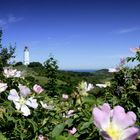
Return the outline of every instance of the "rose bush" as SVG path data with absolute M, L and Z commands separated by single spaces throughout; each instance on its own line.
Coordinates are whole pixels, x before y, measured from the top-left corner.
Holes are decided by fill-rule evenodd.
M 140 116 L 140 106 L 139 108 L 140 100 L 140 65 L 138 64 L 133 68 L 129 68 L 125 66 L 123 59 L 117 68 L 109 69 L 109 72 L 113 73 L 113 79 L 104 83 L 96 84 L 94 85 L 85 81 L 80 81 L 82 82 L 76 84 L 71 93 L 67 95 L 66 90 L 61 95 L 56 87 L 54 91 L 58 93 L 51 96 L 52 86 L 49 92 L 49 85 L 47 88 L 43 87 L 38 83 L 33 83 L 28 80 L 22 76 L 22 72 L 12 68 L 13 67 L 7 68 L 9 67 L 4 68 L 0 76 L 0 138 L 4 140 L 41 140 L 45 139 L 54 140 L 102 140 L 103 138 L 109 140 L 131 140 L 136 139 L 139 134 Z M 125 61 L 140 61 L 140 53 L 139 49 L 135 49 L 136 55 L 133 57 L 128 57 Z

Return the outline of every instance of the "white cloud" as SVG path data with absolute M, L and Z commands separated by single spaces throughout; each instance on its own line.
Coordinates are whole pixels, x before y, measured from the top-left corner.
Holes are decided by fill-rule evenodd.
M 121 29 L 117 31 L 116 32 L 116 33 L 121 34 L 129 33 L 132 32 L 139 31 L 140 29 L 140 28 L 136 27 L 132 27 L 134 28 L 129 28 Z
M 11 14 L 12 15 L 8 15 L 8 16 L 4 18 L 0 18 L 0 27 L 8 26 L 9 24 L 19 22 L 23 20 L 23 17 L 15 17 L 15 16 Z
M 116 59 L 121 58 L 125 58 L 129 56 L 130 56 L 129 52 L 128 54 L 117 54 L 103 55 L 98 55 L 94 57 L 99 58 L 103 58 L 114 59 L 112 58 Z
M 18 22 L 23 20 L 23 17 L 16 17 L 12 15 L 9 15 L 8 17 L 8 21 L 9 23 L 13 23 Z

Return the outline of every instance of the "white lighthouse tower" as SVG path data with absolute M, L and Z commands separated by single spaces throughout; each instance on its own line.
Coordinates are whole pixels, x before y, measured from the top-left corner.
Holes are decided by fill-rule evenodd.
M 29 50 L 27 46 L 25 46 L 24 51 L 24 63 L 23 61 L 24 65 L 27 65 L 25 66 L 29 65 Z

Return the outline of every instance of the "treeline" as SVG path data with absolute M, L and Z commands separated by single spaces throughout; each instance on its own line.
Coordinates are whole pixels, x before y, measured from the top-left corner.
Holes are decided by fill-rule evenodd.
M 107 69 L 98 70 L 94 72 L 77 72 L 73 71 L 61 70 L 57 69 L 56 72 L 57 70 L 57 78 L 60 80 L 68 82 L 68 81 L 71 82 L 71 81 L 73 82 L 75 81 L 76 83 L 82 80 L 88 81 L 90 83 L 94 83 L 92 84 L 98 83 L 102 83 L 108 79 L 108 78 L 111 79 L 112 75 L 113 74 L 109 73 Z M 45 76 L 43 77 L 47 76 L 47 74 L 46 69 L 42 63 L 38 62 L 31 62 L 26 69 L 34 72 L 38 75 L 36 76 Z M 24 67 L 22 62 L 17 62 L 15 65 L 15 67 L 19 68 Z M 50 58 L 47 60 L 52 59 L 52 60 L 55 58 Z M 57 65 L 57 60 L 56 62 L 56 67 Z

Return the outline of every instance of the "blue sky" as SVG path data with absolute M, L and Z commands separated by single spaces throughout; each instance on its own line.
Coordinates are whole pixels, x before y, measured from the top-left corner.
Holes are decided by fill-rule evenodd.
M 58 60 L 58 64 L 61 69 L 99 69 L 104 68 L 115 67 L 119 62 L 120 58 L 133 55 L 130 51 L 130 48 L 139 46 L 140 42 L 140 1 L 138 0 L 0 0 L 0 25 L 3 29 L 3 42 L 4 46 L 8 46 L 10 42 L 13 45 L 16 41 L 17 46 L 16 51 L 16 61 L 23 61 L 23 51 L 25 46 L 28 46 L 30 51 L 30 61 L 36 61 L 43 62 L 48 59 L 49 55 L 51 54 Z

